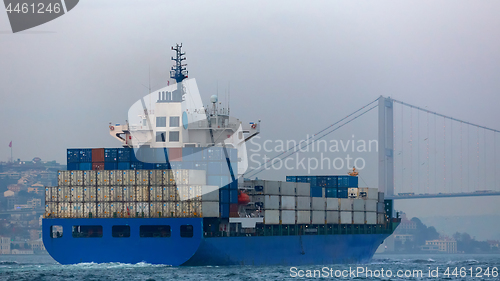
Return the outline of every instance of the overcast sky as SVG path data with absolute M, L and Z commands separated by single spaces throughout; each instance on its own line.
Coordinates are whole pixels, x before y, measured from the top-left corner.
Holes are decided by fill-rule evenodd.
M 153 89 L 166 86 L 172 64 L 170 46 L 183 42 L 190 77 L 196 78 L 204 103 L 219 88 L 220 100 L 224 101 L 224 92 L 230 83 L 232 115 L 246 121 L 262 120 L 262 139 L 304 139 L 307 134 L 316 132 L 382 95 L 475 123 L 498 129 L 500 94 L 500 1 L 254 1 L 242 3 L 235 1 L 99 1 L 83 0 L 66 15 L 45 24 L 17 34 L 12 34 L 6 13 L 0 13 L 0 119 L 0 161 L 6 161 L 10 155 L 8 144 L 12 139 L 14 146 L 14 157 L 29 160 L 36 156 L 65 163 L 66 148 L 85 147 L 115 147 L 119 145 L 108 133 L 108 122 L 123 123 L 129 107 L 147 92 L 149 67 Z M 356 121 L 329 139 L 347 139 L 354 133 L 357 139 L 377 139 L 376 112 L 371 112 L 367 118 Z M 485 207 L 475 212 L 499 213 L 498 197 L 477 199 L 449 199 L 449 206 L 472 203 Z M 464 209 L 441 210 L 421 207 L 426 201 L 405 202 L 415 215 L 439 211 L 453 213 Z M 263 177 L 281 179 L 290 171 L 261 173 Z M 376 184 L 376 173 L 365 171 L 367 185 Z

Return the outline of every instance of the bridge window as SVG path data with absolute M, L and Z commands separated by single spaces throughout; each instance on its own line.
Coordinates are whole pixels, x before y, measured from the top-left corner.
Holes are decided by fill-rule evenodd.
M 151 238 L 170 237 L 171 235 L 171 229 L 169 225 L 141 225 L 140 228 L 140 237 L 145 238 Z
M 156 117 L 156 127 L 166 127 L 166 117 Z
M 157 132 L 156 135 L 156 142 L 165 142 L 166 140 L 166 133 L 164 132 Z
M 172 142 L 179 142 L 179 132 L 177 131 L 170 131 L 169 134 L 169 141 Z
M 181 225 L 180 228 L 180 236 L 186 238 L 194 237 L 193 236 L 193 226 L 191 225 Z
M 59 225 L 52 225 L 50 228 L 50 237 L 53 238 L 62 238 L 63 234 L 63 227 Z
M 78 225 L 72 227 L 72 236 L 75 238 L 98 238 L 103 236 L 102 226 L 96 225 Z
M 129 237 L 130 237 L 130 226 L 126 225 L 114 225 L 116 226 L 112 226 L 112 237 L 122 238 Z
M 180 117 L 176 116 L 171 116 L 170 119 L 170 127 L 179 127 Z

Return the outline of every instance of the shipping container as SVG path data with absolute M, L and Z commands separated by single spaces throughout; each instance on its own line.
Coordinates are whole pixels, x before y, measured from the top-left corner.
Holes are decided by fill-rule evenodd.
M 348 197 L 351 198 L 357 198 L 358 196 L 358 188 L 348 188 Z
M 205 201 L 209 201 L 218 202 L 219 200 L 219 196 L 218 187 L 216 186 L 203 185 L 202 188 L 202 196 L 201 200 L 205 202 Z
M 83 202 L 83 218 L 95 218 L 96 216 L 97 204 L 94 202 L 88 202 L 90 203 L 85 202 L 84 204 Z
M 58 174 L 58 186 L 69 186 L 71 182 L 71 171 L 59 171 Z
M 164 195 L 162 196 L 167 196 L 167 201 L 173 202 L 174 201 L 179 201 L 180 199 L 179 193 L 177 189 L 177 186 L 173 185 L 174 186 L 164 186 L 163 193 Z
M 149 173 L 149 182 L 151 185 L 155 185 L 159 186 L 163 185 L 163 171 L 161 170 L 150 170 Z
M 339 212 L 337 211 L 326 211 L 326 220 L 327 224 L 338 224 L 340 223 L 339 216 Z
M 121 202 L 110 202 L 110 216 L 114 218 L 122 218 L 123 216 L 123 203 Z
M 351 214 L 353 214 L 352 218 L 353 222 L 353 224 L 365 224 L 365 212 L 363 211 L 359 212 L 355 211 Z
M 125 201 L 132 202 L 136 201 L 135 190 L 134 186 L 124 186 L 123 189 L 123 200 Z
M 383 213 L 379 213 L 378 215 L 377 213 L 377 223 L 380 224 L 385 224 L 385 215 Z
M 104 149 L 104 162 L 117 162 L 118 160 L 118 148 L 108 148 Z
M 295 196 L 296 194 L 295 187 L 297 185 L 293 182 L 281 182 L 280 185 L 280 194 L 283 195 L 288 195 Z
M 118 161 L 121 162 L 129 162 L 132 160 L 131 155 L 131 148 L 126 147 L 124 148 L 118 148 L 117 155 L 118 153 Z
M 79 154 L 80 152 L 80 157 L 79 161 L 82 162 L 92 162 L 92 149 L 80 149 Z
M 377 205 L 377 213 L 385 213 L 385 204 L 383 203 L 378 202 Z
M 122 171 L 123 179 L 123 184 L 126 185 L 135 185 L 136 183 L 136 176 L 135 171 Z
M 104 148 L 94 148 L 96 149 L 92 149 L 92 161 L 93 163 L 100 162 L 105 162 Z
M 365 211 L 370 212 L 377 212 L 377 205 L 378 201 L 376 200 L 365 200 L 365 207 L 366 205 Z
M 82 186 L 83 184 L 83 171 L 71 171 L 70 174 L 70 185 L 73 186 Z
M 58 203 L 54 202 L 46 202 L 45 205 L 45 218 L 57 218 L 58 216 Z
M 344 187 L 338 187 L 337 190 L 337 197 L 340 198 L 348 198 L 348 188 Z
M 295 200 L 295 196 L 281 196 L 281 210 L 293 210 L 297 209 L 295 208 L 296 204 Z
M 205 217 L 219 217 L 219 206 L 218 202 L 212 202 L 202 201 L 202 216 Z
M 206 181 L 206 171 L 198 170 L 188 170 L 180 169 L 182 170 L 177 170 L 173 171 L 174 177 L 176 184 L 188 184 L 199 185 L 203 185 L 207 184 Z
M 124 202 L 123 205 L 123 213 L 122 213 L 124 218 L 132 218 L 136 217 L 136 202 Z
M 57 209 L 58 218 L 71 218 L 71 207 L 70 203 L 63 202 L 59 202 L 57 205 L 58 208 Z
M 123 185 L 123 172 L 118 170 L 111 170 L 113 171 L 109 171 L 110 176 L 110 180 L 109 181 L 110 185 L 114 185 L 116 186 Z
M 337 194 L 338 192 L 337 188 L 330 187 L 326 187 L 328 188 L 325 188 L 325 197 L 328 198 L 337 198 L 338 194 Z
M 182 148 L 169 148 L 168 150 L 168 154 L 169 160 L 170 162 L 175 161 L 182 161 Z
M 94 186 L 84 186 L 83 189 L 84 202 L 96 202 L 96 195 L 97 197 L 96 191 L 96 187 Z
M 343 199 L 339 199 L 340 210 L 343 211 L 352 211 L 353 203 L 353 199 L 347 199 L 349 198 Z
M 383 203 L 384 203 L 385 197 L 384 198 L 384 193 L 382 192 L 378 192 L 378 202 Z
M 120 186 L 111 186 L 110 189 L 110 201 L 123 201 L 123 188 Z
M 254 189 L 257 191 L 261 191 L 266 195 L 280 195 L 280 182 L 278 181 L 271 181 L 265 180 L 267 181 L 261 180 L 255 180 L 254 182 L 253 180 Z
M 173 171 L 171 170 L 164 170 L 162 171 L 163 179 L 163 184 L 166 185 L 172 185 L 176 184 L 175 179 L 173 175 Z
M 280 211 L 278 210 L 265 210 L 264 213 L 264 223 L 267 224 L 279 224 L 280 222 Z
M 364 212 L 365 210 L 365 200 L 361 199 L 353 199 L 353 211 L 359 211 Z
M 310 224 L 311 222 L 311 211 L 299 210 L 297 211 L 296 212 L 296 220 L 297 224 Z
M 83 202 L 84 199 L 83 188 L 82 186 L 73 186 L 75 187 L 71 187 L 71 201 L 74 202 Z
M 148 186 L 144 186 L 138 185 L 139 186 L 135 186 L 135 191 L 136 201 L 141 202 L 145 202 L 149 201 L 149 188 Z
M 226 157 L 224 156 L 223 155 L 222 148 L 220 147 L 214 147 L 207 149 L 207 152 L 208 160 L 213 161 L 219 161 L 224 159 Z
M 348 211 L 341 211 L 340 214 L 340 224 L 352 224 L 352 212 Z
M 120 170 L 130 170 L 130 162 L 118 162 L 117 169 Z
M 310 191 L 311 197 L 325 197 L 324 190 L 324 188 L 323 187 L 313 186 L 311 184 Z
M 61 202 L 68 202 L 68 204 L 71 200 L 71 191 L 70 187 L 66 186 L 60 186 L 58 189 L 58 201 Z
M 93 167 L 91 162 L 81 162 L 83 163 L 79 163 L 78 169 L 82 171 L 93 170 L 92 167 Z
M 326 198 L 324 198 L 315 197 L 311 198 L 312 202 L 311 205 L 313 211 L 324 211 L 326 207 Z
M 310 210 L 311 208 L 311 197 L 296 197 L 296 210 Z
M 322 211 L 312 211 L 311 214 L 311 223 L 314 224 L 325 224 L 325 212 L 324 210 Z
M 111 217 L 110 212 L 110 203 L 108 202 L 99 202 L 101 203 L 97 203 L 97 217 L 100 218 L 109 218 Z
M 54 187 L 50 187 L 50 195 L 52 199 L 51 201 L 54 202 L 59 202 L 58 193 L 58 191 L 59 187 L 55 186 Z
M 236 189 L 231 189 L 229 190 L 230 194 L 230 203 L 233 204 L 237 204 L 238 202 L 238 190 Z
M 100 202 L 109 202 L 110 200 L 110 187 L 108 186 L 97 186 L 97 201 Z
M 220 216 L 222 218 L 229 218 L 229 204 L 221 204 L 223 203 L 219 204 Z
M 296 182 L 296 176 L 286 176 L 286 182 Z
M 52 194 L 51 196 L 52 191 L 51 187 L 45 187 L 45 202 L 52 202 Z M 57 203 L 57 200 L 56 201 Z
M 372 225 L 377 224 L 377 213 L 375 212 L 367 212 L 365 213 L 366 217 L 366 223 Z
M 326 210 L 331 210 L 338 211 L 339 209 L 339 199 L 335 198 L 326 198 Z
M 83 173 L 84 181 L 84 185 L 87 186 L 91 186 L 96 185 L 96 181 L 97 173 L 96 171 L 91 171 L 92 170 L 88 171 L 84 171 Z
M 151 186 L 150 187 L 149 195 L 150 197 L 150 201 L 160 202 L 163 201 L 163 187 L 160 185 L 153 185 Z
M 150 217 L 154 218 L 158 218 L 165 217 L 164 213 L 163 212 L 163 202 L 151 202 L 150 205 Z
M 92 163 L 92 170 L 98 171 L 105 170 L 105 167 L 104 162 L 95 162 L 97 163 Z
M 280 202 L 280 197 L 275 195 L 264 195 L 264 209 L 269 210 L 279 210 Z M 278 215 L 279 217 L 279 214 Z
M 78 202 L 76 203 L 71 203 L 70 208 L 71 206 L 71 218 L 83 218 L 84 216 L 84 210 L 83 203 Z
M 208 162 L 207 167 L 207 174 L 210 175 L 217 175 L 222 174 L 222 166 L 226 164 L 227 163 L 221 162 Z
M 118 163 L 114 162 L 105 162 L 104 165 L 104 170 L 117 170 L 118 168 Z
M 296 218 L 296 211 L 294 210 L 281 210 L 280 212 L 280 216 L 281 224 L 295 224 Z
M 97 171 L 97 185 L 100 186 L 109 186 L 110 184 L 110 171 Z
M 378 189 L 376 188 L 368 188 L 364 187 L 366 188 L 359 188 L 359 196 L 370 200 L 378 200 Z
M 79 163 L 67 163 L 67 169 L 68 171 L 73 170 L 80 170 L 80 168 L 78 167 L 80 167 Z
M 338 182 L 338 187 L 342 187 L 346 188 L 353 187 L 358 187 L 358 177 L 352 176 L 337 176 Z
M 385 208 L 385 212 L 388 218 L 393 218 L 393 200 L 387 199 L 385 201 L 384 199 Z
M 148 185 L 149 183 L 149 170 L 136 170 L 135 173 L 136 185 Z
M 296 183 L 295 185 L 296 191 L 296 195 L 299 196 L 305 196 L 309 197 L 311 196 L 310 189 L 310 184 L 306 183 Z
M 80 161 L 79 153 L 79 149 L 67 149 L 67 163 L 79 163 Z
M 149 216 L 149 203 L 147 202 L 136 202 L 136 211 L 137 217 L 142 218 L 148 218 Z

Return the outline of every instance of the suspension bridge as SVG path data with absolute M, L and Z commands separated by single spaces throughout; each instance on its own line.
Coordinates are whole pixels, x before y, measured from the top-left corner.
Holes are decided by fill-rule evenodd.
M 252 177 L 263 171 L 266 164 L 271 163 L 276 159 L 284 159 L 322 139 L 373 110 L 378 109 L 378 189 L 386 193 L 386 198 L 393 199 L 406 199 L 429 198 L 487 196 L 500 196 L 500 186 L 497 173 L 497 141 L 499 130 L 475 124 L 387 97 L 380 97 L 343 118 L 312 135 L 305 141 L 278 154 L 246 175 Z

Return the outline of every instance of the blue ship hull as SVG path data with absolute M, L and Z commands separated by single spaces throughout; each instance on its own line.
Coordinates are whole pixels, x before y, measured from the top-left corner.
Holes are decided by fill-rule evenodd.
M 207 238 L 203 237 L 203 218 L 137 218 L 129 219 L 97 218 L 95 219 L 43 219 L 43 242 L 49 254 L 58 262 L 62 264 L 72 264 L 86 262 L 104 263 L 109 262 L 134 263 L 143 262 L 154 264 L 165 264 L 175 266 L 186 265 L 190 266 L 201 265 L 294 265 L 317 264 L 350 263 L 363 263 L 369 261 L 378 247 L 389 234 L 358 234 L 326 235 L 225 237 L 215 237 Z M 164 238 L 144 238 L 139 236 L 139 229 L 140 225 L 171 225 L 171 236 Z M 78 225 L 101 225 L 103 229 L 102 237 L 84 238 L 73 238 L 72 233 L 72 227 Z M 113 225 L 130 225 L 130 237 L 111 237 Z M 63 235 L 59 238 L 51 238 L 50 233 L 51 225 L 58 225 L 63 227 Z M 181 237 L 180 232 L 181 225 L 193 225 L 193 237 Z

